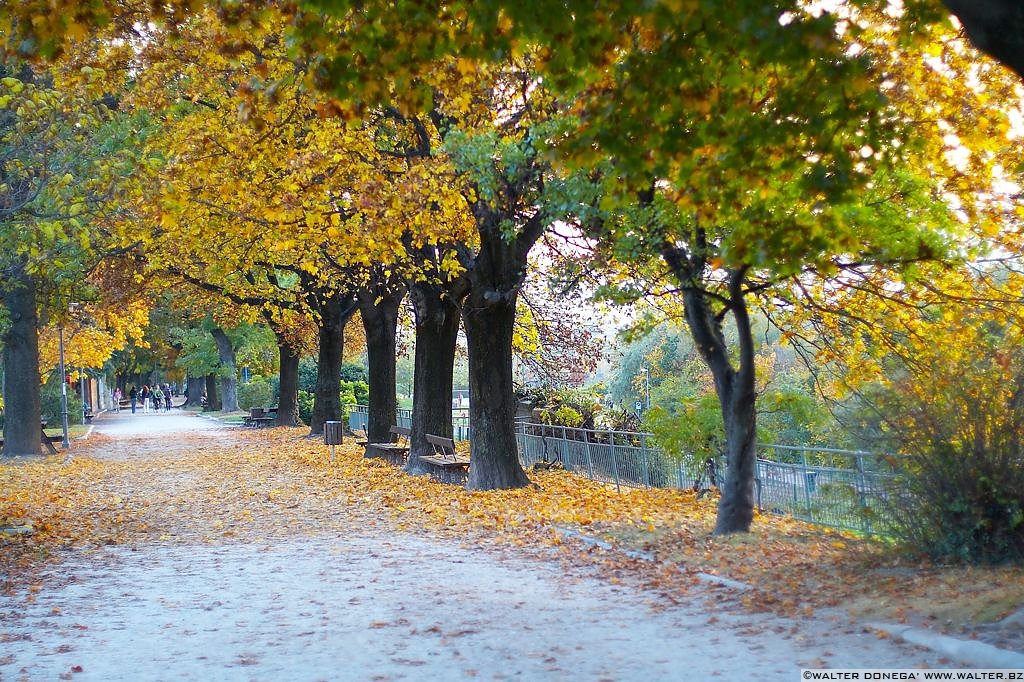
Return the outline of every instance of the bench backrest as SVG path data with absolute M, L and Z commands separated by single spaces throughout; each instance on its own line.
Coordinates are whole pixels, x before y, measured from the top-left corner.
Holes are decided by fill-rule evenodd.
M 411 429 L 394 425 L 390 427 L 390 432 L 394 437 L 394 442 L 400 444 L 404 442 L 407 443 L 411 435 Z
M 425 437 L 427 441 L 433 448 L 436 455 L 441 457 L 455 459 L 455 452 L 454 441 L 450 438 L 442 437 L 431 434 L 426 434 Z
M 259 418 L 264 416 L 265 412 L 264 408 L 258 407 L 251 407 L 250 410 L 250 418 Z

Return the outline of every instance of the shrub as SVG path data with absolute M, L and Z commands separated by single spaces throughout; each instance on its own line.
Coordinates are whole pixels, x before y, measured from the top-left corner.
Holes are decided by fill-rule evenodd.
M 916 549 L 942 560 L 954 559 L 972 563 L 1024 562 L 1024 459 L 1015 433 L 993 431 L 985 443 L 958 442 L 936 433 L 926 440 L 907 444 L 917 449 L 901 461 L 902 484 L 888 500 L 896 523 L 894 533 Z
M 59 378 L 49 382 L 43 386 L 40 394 L 41 402 L 41 418 L 48 421 L 48 427 L 53 427 L 61 424 L 61 398 Z M 70 389 L 67 394 L 67 400 L 68 420 L 69 424 L 81 424 L 83 420 L 83 403 L 78 395 Z
M 345 363 L 341 369 L 341 380 L 344 382 L 366 382 L 368 378 L 367 371 L 362 365 L 355 363 Z
M 894 534 L 914 548 L 942 560 L 954 559 L 972 563 L 1024 562 L 1024 453 L 1021 440 L 1024 411 L 1024 358 L 1006 359 L 1009 354 L 987 353 L 979 349 L 977 359 L 967 367 L 947 368 L 942 377 L 933 374 L 931 382 L 906 380 L 879 394 L 877 404 L 885 437 L 904 455 L 897 460 L 901 482 L 887 499 L 895 523 Z
M 364 381 L 358 381 L 353 383 L 353 389 L 355 396 L 356 404 L 363 405 L 368 405 L 369 391 L 368 383 Z
M 719 403 L 714 393 L 706 393 L 698 396 L 680 400 L 674 413 L 655 405 L 646 415 L 644 425 L 654 434 L 654 442 L 664 449 L 667 453 L 696 465 L 703 462 L 710 457 L 717 457 L 721 454 L 724 444 L 724 427 Z
M 368 388 L 364 382 L 341 382 L 340 401 L 342 405 L 342 420 L 347 419 L 348 407 L 358 404 L 367 404 L 364 402 L 358 403 L 360 396 L 365 401 L 368 396 Z M 300 418 L 307 424 L 311 422 L 314 402 L 314 393 L 300 390 L 299 395 L 299 408 Z
M 341 382 L 340 401 L 342 405 L 353 405 L 357 404 L 353 384 L 348 382 Z
M 577 410 L 565 404 L 554 409 L 548 409 L 543 411 L 541 415 L 541 421 L 545 424 L 570 427 L 573 428 L 579 428 L 583 422 L 583 415 Z
M 238 403 L 241 410 L 248 410 L 254 407 L 269 407 L 272 403 L 272 389 L 271 382 L 267 379 L 260 378 L 238 386 Z
M 299 412 L 300 417 L 304 423 L 308 424 L 312 422 L 312 417 L 314 401 L 314 397 L 313 393 L 300 390 L 298 394 Z
M 316 360 L 311 358 L 302 358 L 299 363 L 299 373 L 298 380 L 299 390 L 312 394 L 315 390 L 318 371 Z

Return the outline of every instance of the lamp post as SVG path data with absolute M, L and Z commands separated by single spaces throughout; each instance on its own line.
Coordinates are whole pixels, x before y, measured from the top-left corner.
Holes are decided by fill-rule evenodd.
M 63 325 L 58 325 L 59 355 L 59 366 L 61 385 L 61 411 L 63 435 L 62 444 L 62 449 L 68 449 L 70 444 L 69 439 L 68 414 L 67 397 L 67 378 L 65 362 Z
M 88 414 L 89 410 L 86 400 L 86 378 L 85 367 L 79 369 L 80 376 L 79 380 L 82 405 L 82 424 L 86 424 L 85 417 Z

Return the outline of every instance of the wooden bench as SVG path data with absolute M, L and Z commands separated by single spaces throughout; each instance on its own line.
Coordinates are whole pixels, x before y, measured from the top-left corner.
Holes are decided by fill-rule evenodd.
M 48 436 L 45 431 L 47 425 L 47 421 L 42 419 L 40 431 L 41 435 L 40 441 L 42 445 L 45 445 L 49 453 L 53 455 L 59 454 L 53 444 L 63 442 L 63 435 Z M 4 438 L 0 435 L 0 449 L 2 449 L 4 442 Z
M 381 457 L 389 462 L 398 466 L 403 466 L 407 460 L 409 449 L 409 440 L 411 433 L 410 429 L 397 426 L 390 426 L 390 433 L 393 441 L 389 443 L 366 443 L 365 457 Z
M 426 434 L 426 440 L 433 447 L 434 455 L 430 456 L 421 456 L 420 461 L 428 465 L 431 469 L 431 477 L 439 482 L 463 485 L 467 482 L 470 459 L 455 452 L 454 441 L 450 438 L 442 437 L 431 434 Z
M 243 419 L 243 423 L 247 426 L 258 428 L 270 425 L 275 422 L 277 418 L 276 413 L 278 408 L 272 408 L 268 409 L 262 408 L 250 408 L 250 414 Z

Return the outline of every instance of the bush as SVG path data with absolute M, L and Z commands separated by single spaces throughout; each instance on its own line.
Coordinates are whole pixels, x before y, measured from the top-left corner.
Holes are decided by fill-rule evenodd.
M 970 563 L 1024 562 L 1024 462 L 1015 434 L 993 432 L 991 440 L 983 444 L 971 444 L 936 438 L 914 444 L 919 449 L 901 462 L 902 485 L 889 499 L 889 505 L 896 522 L 894 533 L 910 546 L 940 560 L 954 559 Z
M 1019 379 L 1010 379 L 1009 372 L 1022 376 L 1024 363 L 1017 364 L 1005 374 L 996 362 L 1007 362 L 996 353 L 988 356 L 978 349 L 979 358 L 972 367 L 948 368 L 944 377 L 926 383 L 905 381 L 879 394 L 877 407 L 884 416 L 882 432 L 903 456 L 897 459 L 901 482 L 887 499 L 895 523 L 894 534 L 915 549 L 942 560 L 954 559 L 970 563 L 1024 562 L 1024 454 L 1021 441 L 1024 407 Z
M 342 405 L 353 405 L 357 404 L 354 389 L 352 384 L 347 382 L 341 382 L 340 401 Z
M 361 396 L 364 402 L 368 396 L 368 388 L 364 382 L 341 382 L 340 401 L 342 405 L 342 420 L 346 419 L 348 412 L 347 406 L 353 406 L 357 404 L 367 404 L 363 402 L 358 402 Z M 311 423 L 314 401 L 314 393 L 300 390 L 299 395 L 299 410 L 301 419 L 306 423 Z
M 314 397 L 313 393 L 300 390 L 298 394 L 299 412 L 300 417 L 304 423 L 308 424 L 311 423 L 314 403 Z
M 567 405 L 562 405 L 554 409 L 546 409 L 541 414 L 541 419 L 542 423 L 550 425 L 564 426 L 572 428 L 579 428 L 583 422 L 583 416 L 579 411 Z
M 316 360 L 312 358 L 302 358 L 299 363 L 298 378 L 299 391 L 304 391 L 311 394 L 315 392 L 318 369 Z
M 61 395 L 59 378 L 44 385 L 41 391 L 41 417 L 48 422 L 48 427 L 54 427 L 61 424 Z M 83 424 L 83 403 L 78 395 L 70 389 L 67 394 L 68 424 Z
M 271 383 L 268 379 L 255 379 L 247 384 L 239 384 L 237 390 L 239 407 L 243 410 L 248 410 L 254 407 L 268 407 L 272 405 L 272 401 L 273 395 Z
M 724 426 L 720 407 L 717 397 L 714 393 L 705 393 L 698 396 L 681 399 L 675 407 L 675 414 L 659 406 L 655 406 L 645 415 L 644 426 L 653 433 L 655 443 L 673 456 L 696 465 L 703 463 L 706 459 L 718 457 L 724 448 Z
M 345 363 L 341 369 L 341 380 L 344 382 L 354 383 L 355 382 L 366 382 L 368 379 L 367 371 L 362 365 L 355 363 Z
M 351 384 L 355 399 L 355 404 L 362 405 L 368 405 L 369 391 L 368 383 L 364 381 L 356 381 L 354 382 L 350 382 Z

